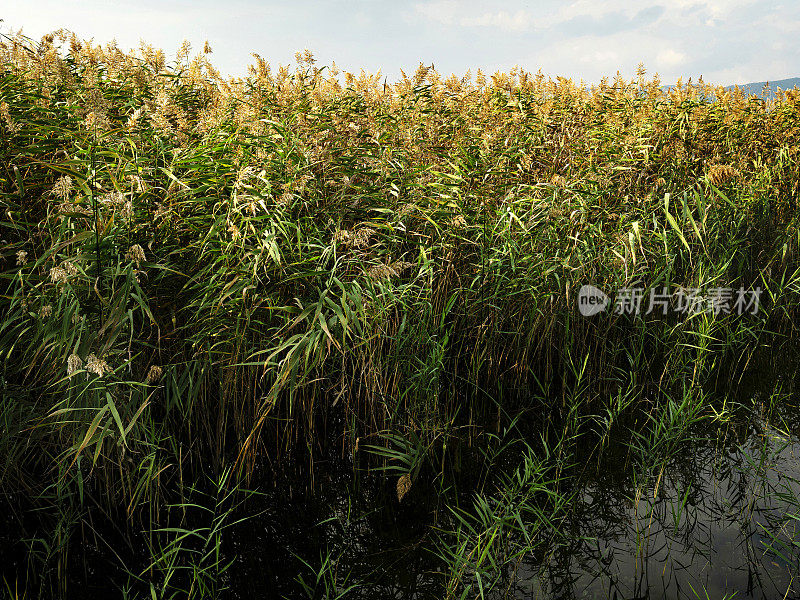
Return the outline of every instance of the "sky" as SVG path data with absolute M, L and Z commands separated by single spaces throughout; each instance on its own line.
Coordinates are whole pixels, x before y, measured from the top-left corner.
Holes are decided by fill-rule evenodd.
M 800 76 L 800 0 L 741 0 L 576 0 L 517 1 L 489 2 L 446 0 L 401 1 L 369 0 L 344 0 L 279 2 L 244 0 L 84 0 L 0 0 L 0 32 L 18 31 L 35 38 L 62 27 L 96 43 L 115 41 L 123 50 L 137 47 L 142 40 L 164 49 L 171 58 L 185 38 L 199 52 L 207 39 L 213 49 L 212 62 L 224 75 L 244 75 L 255 51 L 272 65 L 293 64 L 295 51 L 312 50 L 319 66 L 335 63 L 343 70 L 381 72 L 392 82 L 400 76 L 400 69 L 413 74 L 420 62 L 434 65 L 441 74 L 506 71 L 517 65 L 526 70 L 595 83 L 618 72 L 631 79 L 642 62 L 649 76 L 658 73 L 664 84 L 674 83 L 680 77 L 726 85 Z

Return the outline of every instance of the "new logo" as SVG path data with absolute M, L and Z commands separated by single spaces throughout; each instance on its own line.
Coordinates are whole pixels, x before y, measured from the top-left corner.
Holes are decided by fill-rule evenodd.
M 580 289 L 578 295 L 578 305 L 580 313 L 586 317 L 594 315 L 604 311 L 609 302 L 609 297 L 603 291 L 592 285 L 583 285 Z

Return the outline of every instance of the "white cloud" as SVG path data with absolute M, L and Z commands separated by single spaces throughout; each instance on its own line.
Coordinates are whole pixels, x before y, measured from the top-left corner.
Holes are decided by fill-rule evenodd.
M 642 31 L 625 31 L 610 35 L 591 35 L 561 39 L 548 45 L 538 52 L 528 55 L 524 61 L 517 61 L 527 69 L 534 71 L 541 68 L 544 73 L 597 82 L 603 77 L 614 77 L 618 70 L 625 78 L 633 78 L 639 63 L 643 63 L 650 76 L 658 72 L 665 84 L 674 82 L 683 74 L 686 79 L 689 74 L 684 72 L 690 60 L 689 54 L 676 48 L 675 41 L 665 35 L 658 36 Z
M 414 10 L 430 20 L 449 25 L 454 23 L 459 12 L 459 4 L 454 0 L 438 0 L 433 2 L 419 3 L 414 4 Z
M 525 10 L 520 10 L 512 14 L 505 11 L 501 11 L 494 13 L 485 13 L 479 16 L 473 17 L 464 17 L 459 21 L 461 25 L 466 26 L 493 27 L 504 30 L 519 31 L 523 31 L 529 29 L 532 24 L 532 20 L 529 14 Z
M 666 48 L 657 53 L 656 59 L 657 65 L 660 67 L 673 68 L 685 63 L 688 57 L 683 53 L 671 48 Z
M 431 2 L 414 4 L 414 11 L 430 21 L 446 25 L 454 25 L 462 27 L 477 27 L 494 28 L 513 31 L 523 31 L 529 29 L 532 24 L 532 18 L 528 12 L 521 9 L 512 13 L 504 10 L 493 12 L 482 12 L 476 11 L 465 5 L 454 0 L 438 0 Z
M 706 11 L 711 14 L 713 18 L 720 19 L 728 16 L 736 10 L 744 7 L 748 5 L 755 4 L 757 0 L 712 0 L 710 1 L 702 2 Z
M 663 13 L 658 19 L 683 27 L 701 23 L 708 27 L 714 27 L 735 16 L 736 12 L 746 6 L 755 4 L 758 0 L 671 0 L 667 2 L 660 0 L 646 0 L 636 3 L 625 0 L 577 0 L 567 3 L 548 1 L 538 3 L 535 12 L 526 11 L 519 0 L 508 0 L 503 4 L 508 8 L 498 11 L 486 11 L 486 2 L 447 0 L 434 0 L 427 2 L 413 4 L 415 12 L 432 21 L 451 26 L 468 27 L 484 27 L 510 31 L 542 30 L 577 19 L 587 18 L 599 20 L 613 15 L 626 19 L 632 19 L 641 12 L 650 9 L 662 9 Z
M 766 0 L 756 7 L 755 0 L 645 0 L 541 0 L 537 3 L 507 0 L 501 5 L 484 0 L 412 0 L 412 4 L 395 3 L 381 8 L 376 0 L 339 0 L 323 3 L 296 0 L 292 5 L 269 0 L 230 0 L 226 5 L 180 0 L 31 0 L 3 5 L 1 31 L 22 26 L 33 38 L 58 27 L 73 28 L 80 37 L 94 37 L 97 43 L 116 38 L 122 48 L 137 47 L 141 36 L 172 55 L 184 37 L 189 39 L 197 50 L 207 38 L 215 50 L 213 60 L 222 72 L 242 74 L 254 50 L 273 64 L 292 61 L 294 50 L 310 47 L 323 65 L 335 60 L 341 67 L 357 71 L 360 67 L 381 68 L 393 79 L 400 69 L 424 60 L 453 73 L 493 66 L 506 69 L 517 63 L 526 69 L 593 81 L 621 70 L 625 77 L 632 77 L 640 60 L 651 73 L 658 71 L 665 83 L 702 74 L 707 81 L 726 83 L 798 76 L 796 58 L 800 50 L 800 2 Z M 382 35 L 367 34 L 373 29 L 383 31 Z
M 800 10 L 791 18 L 784 14 L 769 14 L 762 17 L 758 22 L 759 27 L 775 30 L 781 33 L 788 34 L 800 34 Z
M 590 54 L 586 55 L 582 58 L 582 62 L 586 64 L 611 64 L 617 62 L 620 58 L 619 53 L 614 50 L 598 50 Z
M 732 85 L 742 84 L 750 82 L 758 77 L 748 77 L 743 69 L 736 67 L 731 68 L 717 70 L 703 75 L 704 81 L 709 84 Z
M 621 14 L 627 17 L 632 17 L 641 10 L 658 4 L 653 1 L 645 1 L 636 3 L 625 0 L 610 0 L 601 2 L 596 0 L 578 0 L 562 7 L 557 14 L 557 19 L 559 22 L 579 17 L 587 17 L 600 18 L 611 13 Z

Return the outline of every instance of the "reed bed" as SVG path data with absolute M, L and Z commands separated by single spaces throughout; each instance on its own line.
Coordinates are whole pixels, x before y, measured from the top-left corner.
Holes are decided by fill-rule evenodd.
M 592 88 L 520 70 L 446 78 L 425 65 L 391 85 L 377 76 L 317 66 L 311 52 L 298 53 L 296 65 L 272 68 L 257 54 L 246 78 L 224 78 L 211 66 L 209 46 L 194 57 L 186 44 L 172 61 L 150 46 L 126 53 L 58 30 L 39 41 L 11 35 L 0 43 L 0 245 L 2 421 L 0 483 L 6 503 L 20 511 L 38 507 L 41 521 L 26 544 L 32 558 L 5 581 L 9 589 L 66 594 L 76 540 L 101 537 L 91 519 L 116 520 L 118 540 L 147 539 L 143 568 L 126 565 L 132 588 L 160 597 L 217 595 L 227 563 L 219 553 L 221 532 L 234 508 L 227 490 L 295 476 L 308 491 L 319 487 L 319 458 L 343 460 L 356 471 L 383 469 L 400 501 L 408 503 L 425 477 L 443 489 L 462 447 L 495 446 L 520 415 L 545 414 L 558 434 L 521 449 L 522 464 L 504 471 L 442 530 L 437 553 L 451 567 L 442 589 L 453 595 L 488 593 L 520 553 L 532 551 L 539 530 L 518 531 L 520 513 L 539 520 L 543 540 L 550 543 L 570 497 L 565 477 L 576 457 L 578 435 L 589 434 L 599 450 L 612 443 L 614 427 L 645 411 L 652 422 L 636 439 L 658 472 L 697 415 L 721 414 L 704 391 L 742 374 L 756 350 L 795 336 L 800 288 L 798 182 L 800 167 L 800 93 L 791 90 L 765 101 L 698 82 L 663 91 L 658 77 L 614 78 Z M 580 316 L 576 291 L 587 282 L 607 291 L 635 287 L 763 289 L 760 311 L 745 315 L 718 313 Z M 191 530 L 184 506 L 210 514 L 205 530 Z

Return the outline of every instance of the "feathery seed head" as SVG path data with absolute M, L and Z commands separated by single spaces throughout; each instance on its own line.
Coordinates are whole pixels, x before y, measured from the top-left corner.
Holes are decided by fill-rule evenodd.
M 145 254 L 143 248 L 138 244 L 133 244 L 128 250 L 125 255 L 126 259 L 131 262 L 135 262 L 137 267 L 146 260 Z
M 68 357 L 67 362 L 67 374 L 71 377 L 75 372 L 79 370 L 83 367 L 83 363 L 79 356 L 73 353 Z
M 729 165 L 713 164 L 708 171 L 708 180 L 714 185 L 718 187 L 723 185 L 735 178 L 739 177 L 740 173 L 733 167 Z
M 397 275 L 398 274 L 392 266 L 381 263 L 373 266 L 368 269 L 367 274 L 370 278 L 375 279 L 388 279 Z
M 66 271 L 69 276 L 73 276 L 77 275 L 79 271 L 76 265 L 69 261 L 64 261 L 62 264 L 62 268 Z
M 73 183 L 71 177 L 67 176 L 61 176 L 56 182 L 51 190 L 51 194 L 56 197 L 63 200 L 68 200 L 71 194 L 73 187 Z
M 332 241 L 335 243 L 340 243 L 348 245 L 354 237 L 351 231 L 345 230 L 337 230 L 332 237 Z
M 98 359 L 93 353 L 87 357 L 86 368 L 87 372 L 92 373 L 101 378 L 103 377 L 105 373 L 110 373 L 112 370 L 105 360 Z
M 395 273 L 399 275 L 404 271 L 414 266 L 414 263 L 406 261 L 396 261 L 391 264 L 390 267 Z
M 12 133 L 18 132 L 22 127 L 14 121 L 11 117 L 8 104 L 5 102 L 0 102 L 0 116 L 8 129 Z
M 397 494 L 398 502 L 402 502 L 402 501 L 406 494 L 410 491 L 412 484 L 410 473 L 406 473 L 399 478 L 396 485 L 396 490 Z
M 145 382 L 149 384 L 157 382 L 161 377 L 163 372 L 161 367 L 157 365 L 152 365 L 149 370 L 146 376 Z
M 67 271 L 60 267 L 52 267 L 49 272 L 51 281 L 58 285 L 62 285 L 68 283 L 69 279 L 69 275 Z
M 367 246 L 369 243 L 370 239 L 375 232 L 374 230 L 368 227 L 363 227 L 355 233 L 355 237 L 353 242 L 354 246 L 359 248 Z
M 133 111 L 129 117 L 127 123 L 127 127 L 130 129 L 134 129 L 138 123 L 144 111 L 144 110 L 141 106 Z

